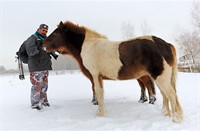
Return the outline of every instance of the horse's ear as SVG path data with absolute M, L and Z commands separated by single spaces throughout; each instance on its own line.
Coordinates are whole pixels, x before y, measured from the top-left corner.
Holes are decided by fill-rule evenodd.
M 62 28 L 64 25 L 62 21 L 61 20 L 58 26 L 60 28 Z

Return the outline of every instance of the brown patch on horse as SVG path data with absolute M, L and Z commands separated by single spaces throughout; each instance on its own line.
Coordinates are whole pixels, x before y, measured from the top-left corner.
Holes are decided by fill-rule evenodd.
M 73 50 L 72 54 L 76 55 L 80 55 L 82 45 L 85 38 L 85 35 L 86 31 L 84 27 L 81 27 L 72 23 L 72 22 L 67 21 L 67 23 L 66 21 L 62 27 L 58 26 L 58 28 L 62 29 L 64 33 L 63 35 L 64 35 L 66 39 L 64 40 L 66 40 L 65 44 L 66 48 L 70 50 L 70 51 Z
M 119 45 L 119 47 L 120 59 L 123 65 L 119 71 L 119 78 L 122 79 L 126 78 L 128 76 L 133 76 L 138 73 L 140 69 L 144 71 L 145 70 L 150 73 L 149 76 L 150 74 L 155 80 L 157 76 L 161 74 L 164 68 L 163 65 L 163 61 L 162 54 L 160 51 L 159 47 L 163 47 L 161 45 L 159 46 L 156 45 L 161 44 L 167 44 L 165 43 L 160 43 L 156 44 L 154 41 L 147 39 L 143 39 L 139 38 L 141 39 L 135 39 L 123 42 Z M 127 56 L 131 56 L 132 57 L 127 57 Z
M 136 79 L 140 78 L 141 76 L 148 75 L 148 74 L 142 66 L 140 67 L 141 66 L 137 66 L 133 68 L 130 68 L 133 66 L 130 67 L 126 67 L 122 66 L 118 73 L 118 79 L 121 80 Z
M 103 81 L 102 76 L 99 75 L 98 78 L 99 83 L 101 88 L 103 88 Z

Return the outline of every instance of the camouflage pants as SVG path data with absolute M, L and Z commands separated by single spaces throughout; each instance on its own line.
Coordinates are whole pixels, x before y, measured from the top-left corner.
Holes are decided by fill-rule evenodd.
M 39 104 L 41 104 L 45 102 L 48 102 L 47 96 L 48 82 L 48 78 L 49 72 L 47 71 L 37 71 L 35 72 L 31 72 L 30 75 L 30 80 L 32 84 L 31 93 L 31 104 L 32 108 L 34 106 L 39 106 Z

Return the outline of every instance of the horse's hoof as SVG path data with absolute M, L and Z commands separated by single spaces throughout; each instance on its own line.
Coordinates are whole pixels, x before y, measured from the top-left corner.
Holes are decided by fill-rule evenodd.
M 169 111 L 165 108 L 162 109 L 162 113 L 164 116 L 168 116 L 171 117 L 171 112 Z
M 98 105 L 98 101 L 92 101 L 93 105 Z
M 139 101 L 137 102 L 143 103 L 147 101 L 147 97 L 141 97 Z
M 183 114 L 179 113 L 174 113 L 173 116 L 173 122 L 177 123 L 181 123 L 183 120 Z
M 96 97 L 93 97 L 92 101 L 90 101 L 94 104 L 92 105 L 98 105 L 98 101 Z
M 154 104 L 156 100 L 156 98 L 154 97 L 150 97 L 149 102 L 149 104 Z
M 106 114 L 102 111 L 97 111 L 97 116 L 102 117 Z
M 137 102 L 143 103 L 147 101 L 148 100 L 141 100 L 141 99 Z
M 154 104 L 154 101 L 149 101 L 149 104 Z

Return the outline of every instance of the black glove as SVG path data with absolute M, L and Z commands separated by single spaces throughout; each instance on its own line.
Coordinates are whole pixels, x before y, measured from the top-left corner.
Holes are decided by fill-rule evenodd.
M 58 55 L 53 52 L 50 52 L 50 54 L 56 61 L 58 57 Z

